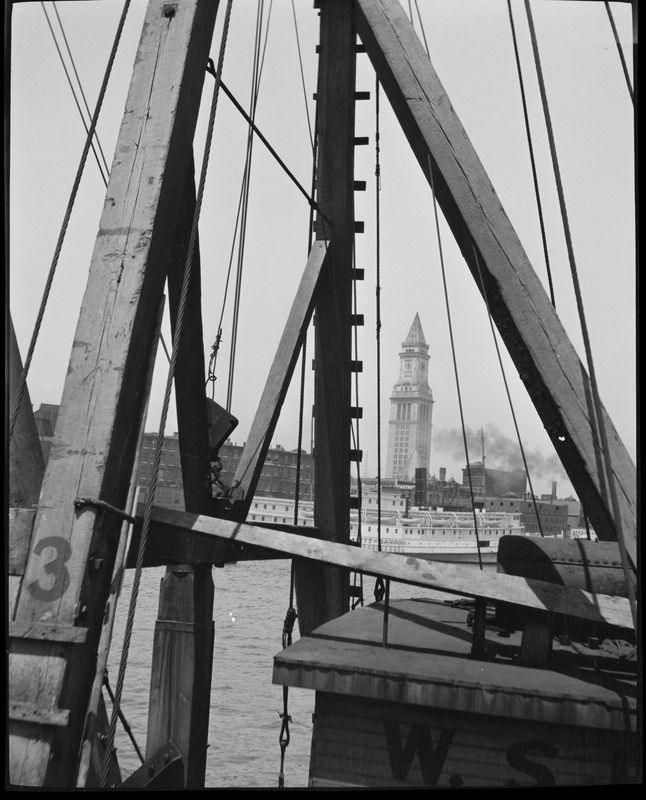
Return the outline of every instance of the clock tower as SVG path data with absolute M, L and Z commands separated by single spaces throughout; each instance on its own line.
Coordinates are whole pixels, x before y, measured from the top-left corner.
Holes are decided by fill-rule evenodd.
M 400 360 L 399 377 L 393 388 L 390 400 L 390 411 L 386 474 L 387 479 L 414 481 L 416 468 L 429 468 L 430 462 L 433 396 L 428 381 L 429 348 L 426 342 L 418 314 L 416 314 L 399 356 Z

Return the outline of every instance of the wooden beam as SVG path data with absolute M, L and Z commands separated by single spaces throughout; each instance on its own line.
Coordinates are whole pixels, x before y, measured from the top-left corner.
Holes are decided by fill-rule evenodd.
M 146 757 L 150 758 L 171 739 L 182 755 L 186 789 L 203 789 L 205 780 L 214 638 L 213 608 L 214 590 L 211 564 L 198 564 L 187 558 L 178 566 L 169 566 L 160 586 L 159 611 L 154 631 L 148 723 L 146 742 Z M 174 347 L 178 349 L 174 380 L 185 509 L 197 513 L 210 513 L 213 505 L 211 490 L 209 444 L 203 338 L 199 241 L 195 242 L 184 308 L 184 322 L 180 341 L 176 341 L 177 322 L 196 206 L 194 168 L 192 158 L 184 180 L 179 220 L 174 240 L 168 278 L 169 306 Z
M 147 10 L 88 279 L 63 392 L 55 439 L 44 479 L 24 581 L 16 612 L 17 621 L 41 620 L 89 628 L 87 646 L 11 640 L 9 663 L 11 701 L 29 703 L 43 694 L 52 708 L 71 711 L 69 724 L 55 729 L 17 723 L 10 726 L 10 781 L 19 786 L 73 787 L 80 741 L 101 628 L 121 527 L 120 516 L 86 506 L 80 511 L 73 505 L 76 496 L 100 499 L 119 509 L 125 507 L 145 401 L 145 388 L 157 314 L 178 214 L 177 189 L 186 176 L 217 6 L 207 0 L 189 0 L 173 4 L 152 0 Z M 90 570 L 90 556 L 100 567 Z
M 593 407 L 590 380 L 520 242 L 463 127 L 408 18 L 396 0 L 356 0 L 354 24 L 425 176 L 433 184 L 438 202 L 481 292 L 485 292 L 492 316 L 569 477 L 600 539 L 616 540 L 621 529 L 628 557 L 636 567 L 636 470 L 605 409 L 603 414 L 614 483 L 618 497 L 619 519 L 615 515 L 605 463 L 604 452 Z
M 190 531 L 178 529 L 175 525 L 166 525 L 157 519 L 154 528 L 149 537 L 143 559 L 143 568 L 171 565 L 196 564 L 221 565 L 230 561 L 259 560 L 279 557 L 275 551 L 239 545 Z M 9 509 L 9 535 L 8 550 L 10 575 L 23 577 L 27 554 L 23 541 L 30 538 L 36 511 L 31 509 Z M 141 503 L 136 513 L 137 523 L 132 532 L 124 566 L 127 569 L 135 569 L 145 506 Z M 258 523 L 256 527 L 273 529 L 309 537 L 319 536 L 315 527 Z M 119 598 L 116 594 L 114 604 Z
M 10 443 L 9 496 L 9 504 L 13 507 L 29 508 L 37 504 L 45 468 L 45 464 L 34 418 L 28 389 L 25 385 L 21 404 Z M 9 320 L 9 409 L 13 409 L 23 369 L 23 365 L 11 316 Z
M 265 459 L 303 342 L 312 316 L 317 288 L 327 262 L 328 240 L 319 240 L 313 244 L 274 359 L 261 399 L 234 477 L 234 495 L 237 499 L 235 512 L 238 519 L 246 518 L 262 469 Z
M 318 212 L 315 225 L 316 239 L 328 239 L 332 230 L 326 275 L 319 288 L 315 313 L 315 370 L 314 403 L 316 411 L 314 422 L 314 521 L 324 540 L 349 542 L 351 407 L 351 358 L 352 268 L 354 232 L 354 194 L 353 190 L 356 53 L 356 36 L 352 21 L 352 4 L 341 0 L 321 0 L 320 5 L 320 50 L 317 86 L 317 130 L 318 134 L 317 195 Z M 295 585 L 300 633 L 304 635 L 327 620 L 343 614 L 349 607 L 349 577 L 340 570 L 322 565 L 300 563 L 295 568 Z
M 633 629 L 634 625 L 628 599 L 592 593 L 577 588 L 474 568 L 379 552 L 373 552 L 358 546 L 325 541 L 315 537 L 307 537 L 288 532 L 166 509 L 154 508 L 152 516 L 154 527 L 160 525 L 220 538 L 246 545 L 251 545 L 271 549 L 296 558 L 328 564 L 374 576 L 380 576 L 404 583 L 434 589 L 461 596 L 480 597 L 493 601 L 503 601 L 527 607 Z
M 37 504 L 44 474 L 45 464 L 32 409 L 28 388 L 25 386 L 20 409 L 15 424 L 12 438 L 9 444 L 9 503 L 15 518 L 10 519 L 10 524 L 16 523 L 20 518 L 18 509 L 29 510 L 33 517 L 33 507 Z M 13 545 L 9 548 L 8 607 L 8 618 L 12 620 L 20 589 L 24 566 L 20 571 L 16 571 L 16 561 L 24 561 L 30 545 L 31 535 L 31 526 L 20 525 L 20 539 L 14 537 Z M 9 315 L 8 325 L 9 331 L 8 343 L 9 381 L 9 409 L 13 409 L 23 369 L 23 365 L 11 316 Z

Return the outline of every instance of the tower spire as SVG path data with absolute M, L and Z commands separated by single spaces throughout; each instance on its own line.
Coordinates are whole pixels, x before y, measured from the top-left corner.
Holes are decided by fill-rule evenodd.
M 428 381 L 429 348 L 424 335 L 419 314 L 416 313 L 407 336 L 402 343 L 402 349 L 399 354 L 400 362 L 399 377 L 393 388 L 390 399 L 391 403 L 386 471 L 386 475 L 389 479 L 412 480 L 418 467 L 428 469 L 430 462 L 433 396 Z

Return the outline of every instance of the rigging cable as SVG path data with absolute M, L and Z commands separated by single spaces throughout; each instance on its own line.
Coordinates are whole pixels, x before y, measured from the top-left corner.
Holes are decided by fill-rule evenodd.
M 634 93 L 625 58 L 612 13 L 609 2 L 604 2 L 604 3 L 617 48 L 618 53 L 630 97 L 634 106 Z
M 304 101 L 310 140 L 310 142 L 313 152 L 315 147 L 314 142 L 307 98 L 307 93 L 306 89 L 302 57 L 301 53 L 299 33 L 294 3 L 294 0 L 291 0 L 292 11 L 294 23 L 300 70 L 301 80 L 303 89 Z
M 236 357 L 242 283 L 244 261 L 252 161 L 254 138 L 254 131 L 251 127 L 248 132 L 247 143 L 247 150 L 243 180 L 243 195 L 242 212 L 238 248 L 238 258 L 234 296 L 232 328 L 226 407 L 227 411 L 231 410 L 232 404 Z M 264 2 L 258 4 L 256 42 L 254 53 L 253 77 L 250 104 L 250 116 L 253 122 L 255 116 L 266 49 L 273 1 L 270 5 L 265 36 L 265 40 L 261 56 L 262 21 Z
M 469 479 L 469 486 L 474 523 L 474 527 L 478 554 L 479 568 L 483 569 L 480 541 L 478 531 L 478 527 L 470 465 L 462 404 L 460 385 L 453 334 L 449 300 L 439 222 L 430 153 L 428 153 L 428 173 L 432 192 L 434 213 L 440 261 L 444 292 L 450 341 L 454 371 L 456 382 L 456 387 L 466 461 L 467 474 Z
M 511 4 L 511 0 L 507 0 L 508 10 L 519 83 L 527 139 L 537 206 L 545 262 L 552 305 L 556 308 L 554 289 L 551 270 L 543 212 L 538 182 L 536 165 L 525 91 L 516 33 Z
M 52 3 L 57 18 L 70 60 L 75 75 L 88 117 L 91 117 L 91 113 L 76 66 L 59 13 L 56 2 Z M 108 164 L 99 139 L 98 132 L 96 132 L 95 136 L 98 148 L 102 158 L 103 163 L 105 167 L 106 175 L 110 172 Z
M 535 28 L 529 0 L 525 0 L 525 7 L 528 19 L 535 62 L 549 142 L 568 256 L 586 356 L 595 414 L 590 414 L 592 424 L 595 416 L 604 457 L 607 481 L 609 486 L 617 539 L 623 565 L 634 624 L 637 625 L 636 614 L 636 603 L 633 586 L 630 578 L 631 570 L 624 541 L 621 516 L 608 445 L 607 437 L 594 366 L 588 330 L 583 306 L 582 297 L 561 177 L 560 170 L 546 92 L 541 65 Z M 603 475 L 599 474 L 600 482 Z
M 188 291 L 197 239 L 199 221 L 210 154 L 219 90 L 220 80 L 216 78 L 213 92 L 199 183 L 178 310 L 175 334 L 165 390 L 155 453 L 150 482 L 150 490 L 147 494 L 143 523 L 136 561 L 131 595 L 117 682 L 113 710 L 106 737 L 106 745 L 107 751 L 101 778 L 101 786 L 104 787 L 107 781 L 110 763 L 109 756 L 113 744 L 123 688 L 132 632 L 145 551 L 150 525 L 158 478 L 166 424 L 178 352 L 178 346 L 182 334 Z M 229 28 L 232 0 L 228 0 L 220 49 L 218 75 L 221 74 Z
M 41 2 L 41 7 L 43 11 L 62 66 L 83 125 L 87 136 L 89 128 L 87 123 L 68 70 L 66 65 L 47 11 L 43 2 Z M 103 159 L 103 164 L 100 159 L 93 140 L 91 145 L 101 177 L 106 188 L 108 183 L 106 175 L 109 171 L 97 134 L 95 134 L 95 138 L 101 152 Z M 91 116 L 76 69 L 62 25 L 58 12 L 56 11 L 58 19 L 71 62 L 78 82 L 88 115 Z M 52 4 L 56 10 L 56 3 Z
M 540 536 L 544 536 L 542 524 L 536 499 L 534 492 L 530 473 L 521 438 L 514 407 L 509 388 L 495 330 L 490 309 L 487 293 L 485 287 L 479 258 L 475 243 L 472 243 L 472 245 L 483 297 L 485 301 L 489 323 L 506 392 L 522 458 L 529 484 L 530 492 L 539 530 Z M 484 462 L 483 458 L 483 482 L 485 477 Z
M 89 127 L 87 123 L 59 45 L 47 11 L 42 1 L 41 6 L 45 15 L 50 31 L 78 111 L 83 125 L 87 135 L 89 135 Z M 83 87 L 75 62 L 56 3 L 52 3 L 60 28 L 67 51 L 87 114 L 91 119 L 91 113 Z M 104 185 L 107 189 L 110 170 L 97 132 L 95 129 L 91 145 Z M 167 360 L 170 361 L 170 356 L 163 335 L 160 331 L 159 335 Z M 94 144 L 95 139 L 102 160 L 100 160 Z
M 95 132 L 100 112 L 130 4 L 130 0 L 125 0 L 97 101 L 96 107 L 90 125 L 60 231 L 34 328 L 16 394 L 9 425 L 9 438 L 11 439 L 22 400 L 32 359 L 48 300 L 65 236 L 89 152 Z

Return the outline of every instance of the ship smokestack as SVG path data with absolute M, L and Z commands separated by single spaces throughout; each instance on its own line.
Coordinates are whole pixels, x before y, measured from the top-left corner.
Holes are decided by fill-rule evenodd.
M 446 468 L 442 466 L 439 470 L 439 479 L 442 483 L 446 481 Z
M 556 500 L 557 494 L 557 482 L 553 480 L 552 485 L 551 498 L 553 502 Z

